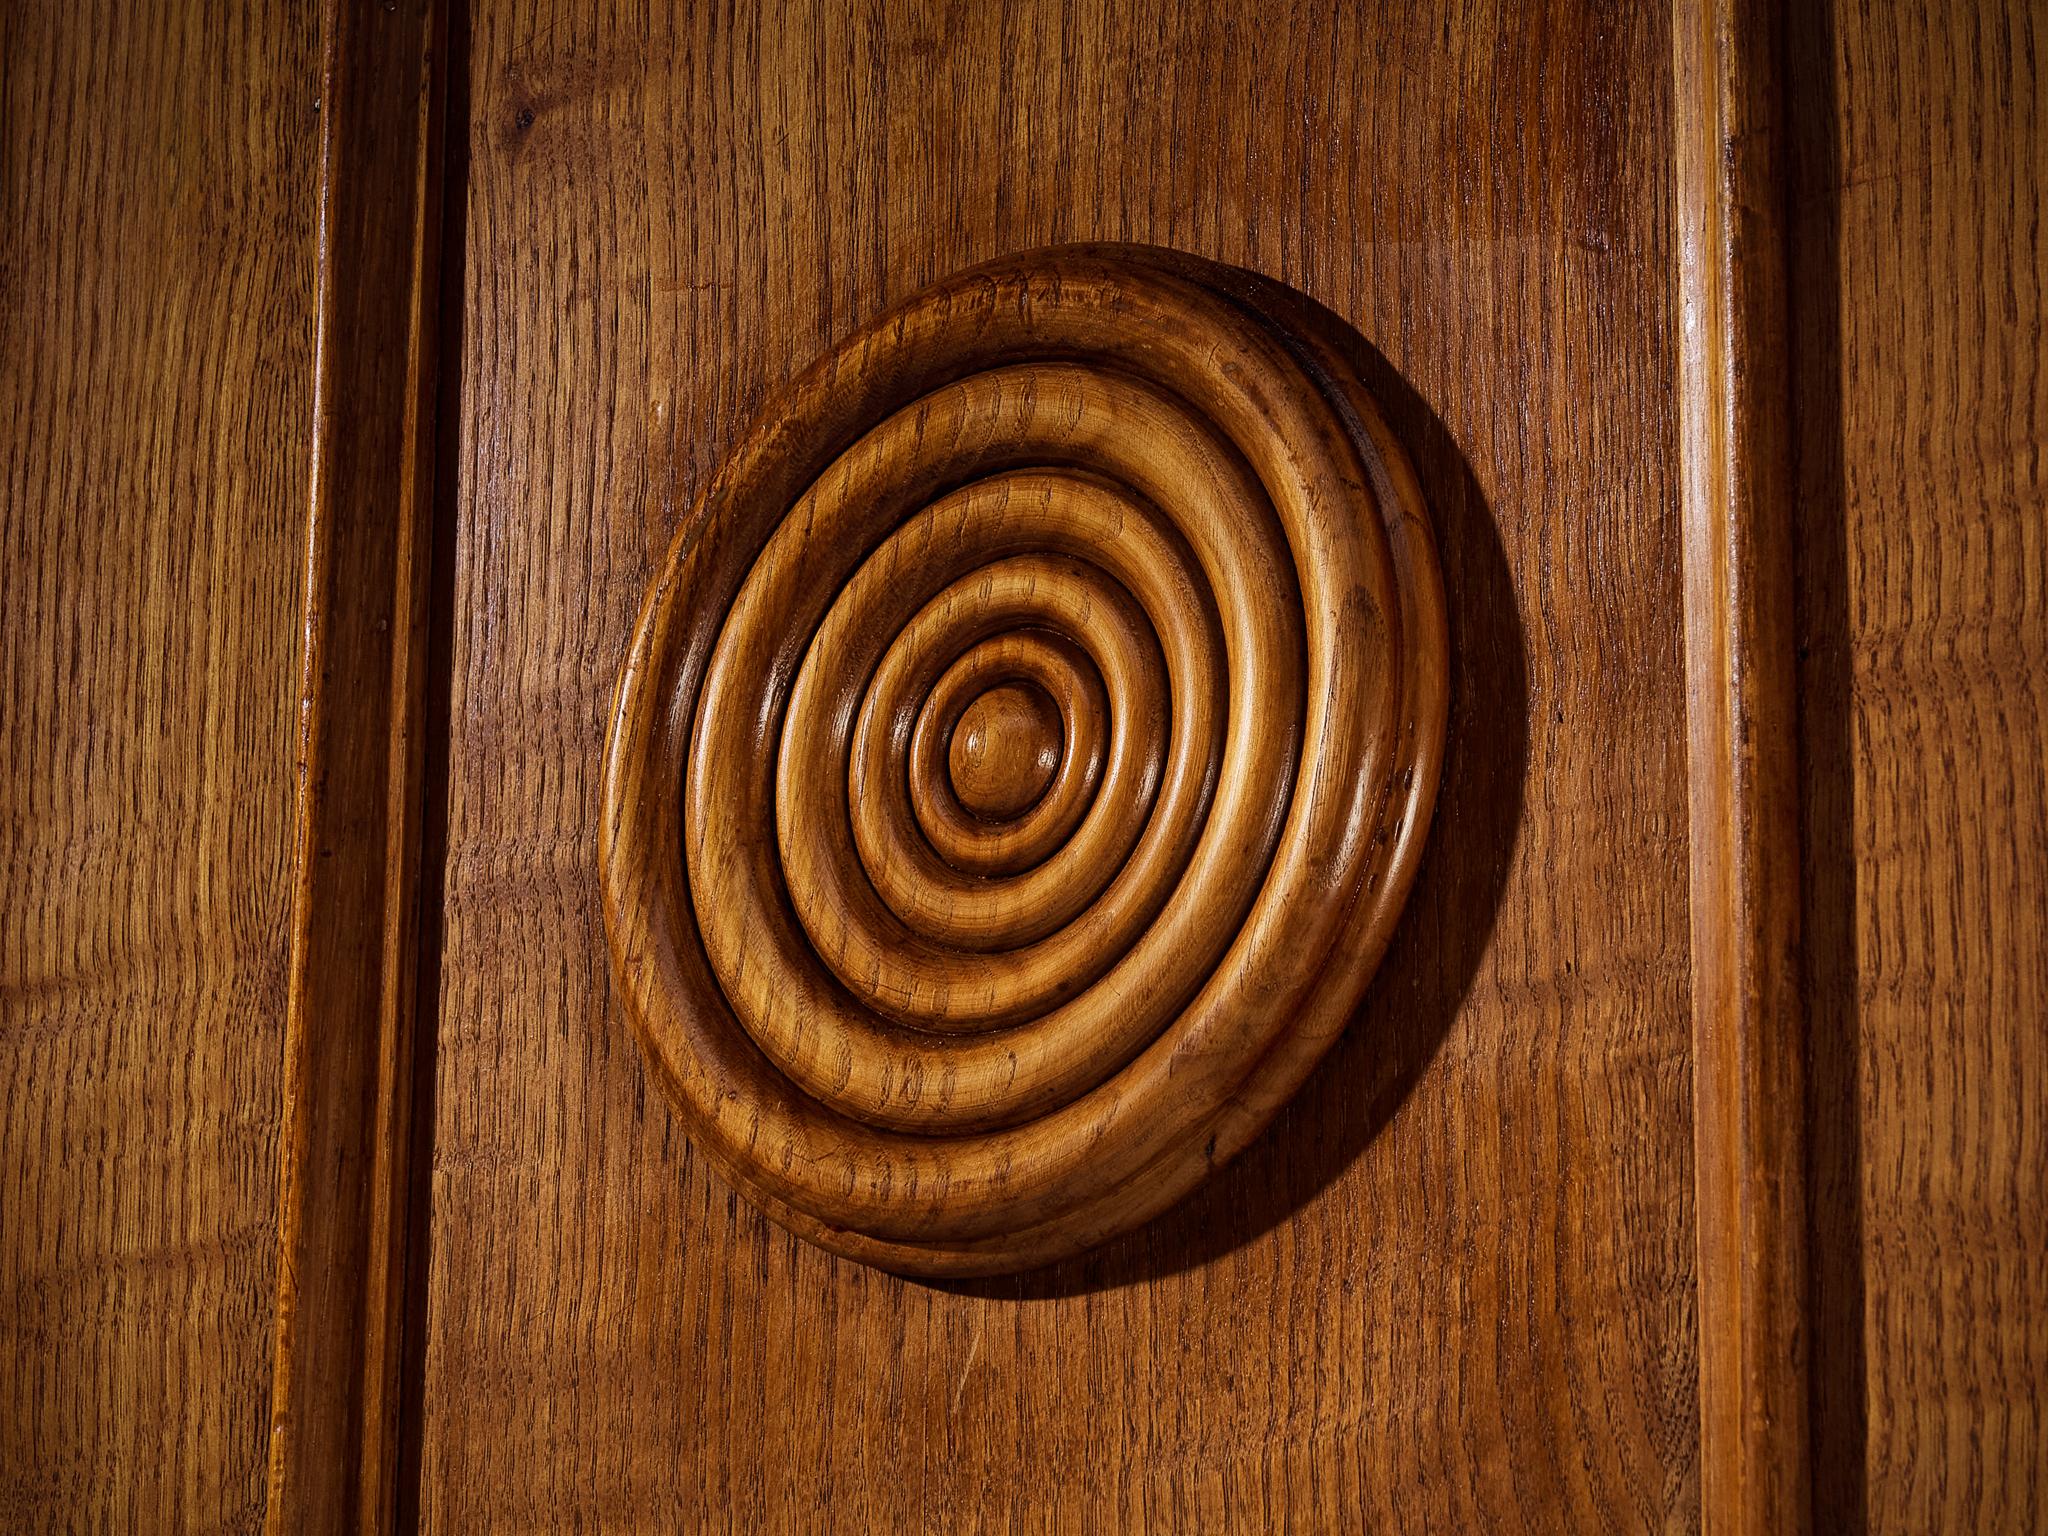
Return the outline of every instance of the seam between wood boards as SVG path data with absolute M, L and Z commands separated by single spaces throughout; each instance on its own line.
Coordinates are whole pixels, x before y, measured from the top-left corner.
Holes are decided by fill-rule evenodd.
M 427 587 L 431 561 L 445 14 L 441 0 L 387 8 L 331 0 L 324 10 L 314 382 L 298 720 L 292 932 L 286 1031 L 277 1303 L 266 1528 L 271 1531 L 388 1531 L 394 1523 L 397 1373 L 403 1350 L 420 851 Z

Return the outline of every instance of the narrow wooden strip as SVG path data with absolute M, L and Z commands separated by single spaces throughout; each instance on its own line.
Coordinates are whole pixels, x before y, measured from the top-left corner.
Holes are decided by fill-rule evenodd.
M 394 6 L 333 0 L 325 8 L 314 404 L 299 730 L 294 910 L 285 1078 L 286 1107 L 267 1527 L 273 1533 L 387 1531 L 395 1522 L 397 1376 L 402 1344 L 421 790 L 439 251 L 443 9 L 438 0 Z
M 1802 1034 L 1798 962 L 1797 722 L 1795 713 L 1785 224 L 1776 18 L 1768 0 L 1675 0 L 1673 12 L 1680 329 L 1679 406 L 1688 721 L 1703 1527 L 1713 1532 L 1799 1531 L 1809 1523 L 1805 1402 Z

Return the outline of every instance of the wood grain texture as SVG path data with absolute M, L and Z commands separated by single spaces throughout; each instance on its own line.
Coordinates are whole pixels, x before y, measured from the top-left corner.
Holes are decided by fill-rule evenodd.
M 1844 0 L 1801 38 L 1802 74 L 1820 113 L 1802 167 L 1797 247 L 1801 299 L 1800 671 L 1817 1129 L 1814 1253 L 1833 1255 L 1815 1274 L 1816 1529 L 2027 1531 L 2048 1524 L 2048 921 L 2048 370 L 2042 341 L 2048 271 L 2048 103 L 2041 74 L 2048 20 L 2039 4 L 1964 4 L 1940 11 Z
M 759 25 L 745 9 L 474 8 L 439 1060 L 420 1503 L 426 1529 L 673 1528 L 1013 1529 L 1689 1528 L 1697 1519 L 1684 714 L 1674 433 L 1666 13 L 1552 6 L 1506 30 L 1490 8 L 1131 8 L 1047 3 L 918 9 L 799 6 Z M 1385 355 L 1371 381 L 1415 459 L 1442 537 L 1456 680 L 1444 794 L 1416 893 L 1360 1019 L 1259 1145 L 1183 1207 L 1096 1257 L 1033 1278 L 931 1289 L 825 1257 L 754 1214 L 695 1154 L 654 1091 L 610 987 L 592 847 L 604 721 L 639 599 L 681 517 L 771 387 L 886 305 L 976 259 L 1075 238 L 1149 240 L 1262 271 L 1326 303 Z
M 435 3 L 359 5 L 333 0 L 324 8 L 318 269 L 298 724 L 291 962 L 284 1058 L 285 1106 L 267 1529 L 275 1533 L 386 1531 L 396 1518 L 399 1386 L 411 1192 L 409 1181 L 424 700 L 439 286 L 442 11 Z
M 0 6 L 0 1016 L 0 1525 L 10 1530 L 253 1531 L 261 1515 L 276 1232 L 276 1181 L 289 890 L 292 725 L 309 398 L 317 83 L 315 26 L 303 12 L 210 4 L 30 5 Z
M 618 986 L 654 1069 L 706 1158 L 786 1225 L 833 1251 L 907 1273 L 962 1276 L 1030 1269 L 1107 1240 L 1165 1209 L 1254 1139 L 1355 1012 L 1409 892 L 1438 787 L 1449 680 L 1436 546 L 1413 470 L 1357 372 L 1275 284 L 1152 246 L 1077 243 L 982 263 L 923 291 L 834 347 L 765 409 L 682 526 L 641 612 L 608 739 L 600 857 Z M 1060 638 L 1097 679 L 1111 715 L 1109 761 L 1077 831 L 1031 867 L 997 879 L 946 863 L 925 834 L 933 809 L 909 768 L 911 733 L 943 674 L 1031 634 Z
M 1710 1530 L 1754 1533 L 1804 1530 L 1808 1515 L 1804 1048 L 1799 939 L 1798 732 L 1794 690 L 1793 479 L 1787 225 L 1788 162 L 1778 7 L 1744 0 L 1681 0 L 1673 7 L 1674 179 L 1677 208 L 1678 436 L 1684 546 L 1695 1094 L 1698 1194 L 1702 1521 Z

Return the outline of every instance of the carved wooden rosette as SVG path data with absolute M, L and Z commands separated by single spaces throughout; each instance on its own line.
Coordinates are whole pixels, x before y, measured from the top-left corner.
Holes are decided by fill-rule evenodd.
M 602 862 L 613 962 L 642 1044 L 700 1147 L 776 1220 L 835 1252 L 904 1272 L 959 1276 L 1025 1268 L 1081 1250 L 1156 1215 L 1242 1148 L 1297 1086 L 1356 1010 L 1413 878 L 1438 780 L 1445 726 L 1447 641 L 1438 563 L 1417 480 L 1339 340 L 1291 293 L 1248 275 L 1151 248 L 1091 246 L 1009 257 L 953 276 L 864 328 L 798 378 L 747 434 L 678 535 L 640 616 L 608 741 Z

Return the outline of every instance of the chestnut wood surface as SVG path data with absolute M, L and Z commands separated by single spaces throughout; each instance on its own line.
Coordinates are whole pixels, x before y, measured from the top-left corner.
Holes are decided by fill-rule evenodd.
M 0 1526 L 10 1531 L 253 1531 L 261 1519 L 271 1348 L 290 871 L 293 731 L 310 397 L 318 85 L 316 18 L 298 9 L 199 3 L 29 4 L 0 6 L 0 1016 Z
M 2048 16 L 2037 3 L 1975 3 L 1930 12 L 1888 0 L 1844 0 L 1797 30 L 1795 67 L 1807 85 L 1795 233 L 1800 470 L 1799 581 L 1807 986 L 1813 1059 L 1812 1303 L 1816 1529 L 2026 1531 L 2048 1526 L 2048 755 L 2048 233 Z
M 1490 10 L 1195 6 L 1173 10 L 1048 3 L 863 10 L 797 5 L 768 23 L 719 8 L 577 14 L 507 3 L 471 8 L 445 844 L 429 850 L 445 877 L 419 1506 L 426 1528 L 1010 1529 L 1687 1528 L 1697 1517 L 1685 734 L 1670 290 L 1669 37 L 1662 12 L 1548 7 L 1505 30 Z M 1443 548 L 1455 682 L 1443 794 L 1414 897 L 1360 1018 L 1260 1143 L 1184 1207 L 1093 1258 L 1024 1278 L 932 1288 L 827 1257 L 761 1218 L 714 1174 L 664 1105 L 613 992 L 591 847 L 605 722 L 639 601 L 686 509 L 771 389 L 883 307 L 977 259 L 1076 238 L 1150 241 L 1252 267 L 1324 301 L 1388 360 L 1372 384 L 1415 456 Z

